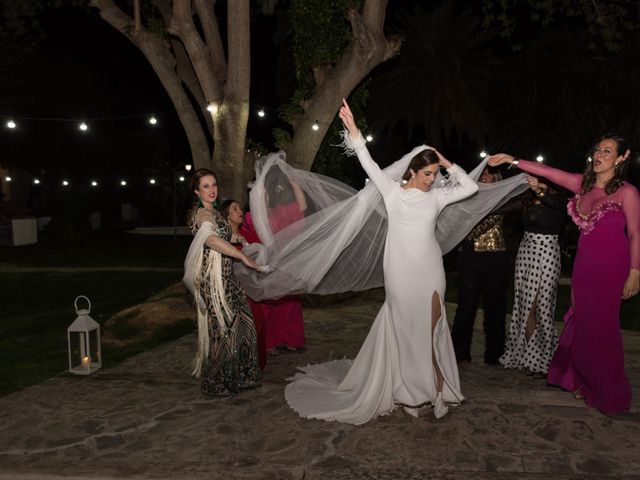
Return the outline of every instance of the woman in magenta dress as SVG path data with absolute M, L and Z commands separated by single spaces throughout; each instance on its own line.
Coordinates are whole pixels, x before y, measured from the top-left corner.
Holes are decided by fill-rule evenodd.
M 290 351 L 295 351 L 305 346 L 305 340 L 302 305 L 299 296 L 290 295 L 280 299 L 257 302 L 262 308 L 264 321 L 264 344 L 266 351 L 273 355 L 278 355 L 278 346 Z M 276 192 L 276 198 L 267 198 L 269 224 L 271 231 L 275 234 L 290 225 L 304 218 L 304 213 L 307 207 L 305 195 L 295 182 L 278 173 L 271 175 L 271 171 L 265 181 L 274 183 L 274 187 L 271 191 Z M 247 211 L 240 232 L 248 243 L 261 243 L 253 224 L 251 213 Z
M 533 162 L 518 159 L 506 154 L 493 155 L 489 160 L 490 165 L 509 164 L 533 175 L 545 177 L 575 193 L 568 205 L 568 212 L 581 231 L 572 276 L 572 306 L 565 315 L 565 323 L 558 347 L 549 367 L 547 382 L 574 393 L 576 398 L 585 399 L 587 405 L 595 407 L 605 413 L 613 414 L 628 411 L 631 405 L 631 387 L 625 373 L 623 344 L 619 323 L 621 300 L 637 295 L 640 284 L 640 195 L 634 186 L 625 181 L 630 152 L 626 141 L 617 135 L 605 135 L 593 147 L 583 174 L 574 174 Z

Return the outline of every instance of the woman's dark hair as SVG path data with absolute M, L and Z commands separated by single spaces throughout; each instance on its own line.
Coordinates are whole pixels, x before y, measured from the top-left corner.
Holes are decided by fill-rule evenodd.
M 429 149 L 425 149 L 416 154 L 411 160 L 409 165 L 402 177 L 403 180 L 408 181 L 411 177 L 411 169 L 415 172 L 427 166 L 434 164 L 438 164 L 439 160 L 437 154 L 433 150 Z
M 206 168 L 202 168 L 195 171 L 192 176 L 190 182 L 190 188 L 191 192 L 198 190 L 201 179 L 206 176 L 213 176 L 217 183 L 218 178 L 216 174 L 212 171 Z
M 600 142 L 608 139 L 613 140 L 616 144 L 616 156 L 624 155 L 630 149 L 627 141 L 622 137 L 613 133 L 609 133 L 601 136 L 594 144 L 590 150 L 586 166 L 583 173 L 582 186 L 582 194 L 586 193 L 592 189 L 596 181 L 596 176 L 593 170 L 594 161 L 593 157 L 596 149 Z M 620 188 L 627 177 L 628 165 L 628 158 L 618 164 L 615 168 L 613 177 L 606 183 L 604 188 L 607 195 L 611 195 Z
M 269 170 L 265 176 L 264 182 L 266 191 L 268 192 L 268 207 L 274 207 L 278 205 L 292 203 L 295 198 L 289 179 L 279 166 L 273 165 Z
M 232 203 L 239 203 L 233 199 L 226 199 L 219 205 L 218 210 L 224 219 L 227 220 Z

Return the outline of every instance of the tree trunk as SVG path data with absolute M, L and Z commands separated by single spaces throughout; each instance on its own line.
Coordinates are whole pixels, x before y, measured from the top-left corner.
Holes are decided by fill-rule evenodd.
M 215 121 L 214 137 L 215 147 L 213 162 L 216 173 L 220 178 L 220 197 L 233 198 L 242 205 L 246 202 L 246 186 L 248 180 L 245 176 L 245 170 L 244 166 L 246 129 L 249 113 L 249 103 L 240 101 L 230 101 L 221 107 Z
M 351 23 L 353 36 L 349 45 L 336 65 L 321 75 L 316 75 L 316 89 L 312 97 L 305 102 L 303 115 L 293 123 L 294 134 L 292 142 L 286 149 L 288 162 L 295 167 L 309 170 L 324 138 L 341 105 L 342 98 L 346 98 L 369 73 L 379 64 L 395 55 L 400 47 L 400 38 L 386 39 L 383 29 L 387 0 L 366 0 L 361 13 L 352 8 L 347 15 Z M 317 121 L 319 129 L 313 131 L 312 126 Z

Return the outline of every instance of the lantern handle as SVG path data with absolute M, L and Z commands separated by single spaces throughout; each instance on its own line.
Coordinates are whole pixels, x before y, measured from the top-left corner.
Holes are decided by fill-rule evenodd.
M 81 296 L 77 296 L 74 302 L 74 304 L 76 312 L 77 313 L 79 314 L 78 303 L 77 305 L 78 300 L 84 298 L 87 302 L 89 305 L 87 313 L 89 313 L 91 310 L 91 303 L 88 297 L 87 297 L 83 295 L 79 295 Z

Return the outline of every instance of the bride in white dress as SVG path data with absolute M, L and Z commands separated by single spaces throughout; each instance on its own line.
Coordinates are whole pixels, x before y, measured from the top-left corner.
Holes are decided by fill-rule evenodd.
M 383 263 L 386 298 L 355 360 L 340 360 L 301 368 L 286 388 L 285 395 L 290 406 L 303 417 L 361 425 L 379 415 L 388 414 L 401 404 L 409 414 L 416 416 L 420 405 L 431 404 L 434 408 L 434 416 L 439 419 L 448 412 L 448 404 L 458 404 L 463 400 L 457 367 L 444 307 L 445 279 L 441 249 L 435 237 L 436 219 L 445 206 L 471 195 L 478 190 L 478 185 L 459 167 L 451 163 L 432 147 L 426 147 L 413 157 L 401 184 L 388 177 L 371 158 L 349 108 L 345 100 L 339 114 L 349 133 L 345 138 L 347 145 L 355 151 L 364 170 L 383 198 L 388 218 L 388 224 Z M 456 185 L 437 189 L 431 187 L 441 166 L 446 168 Z

